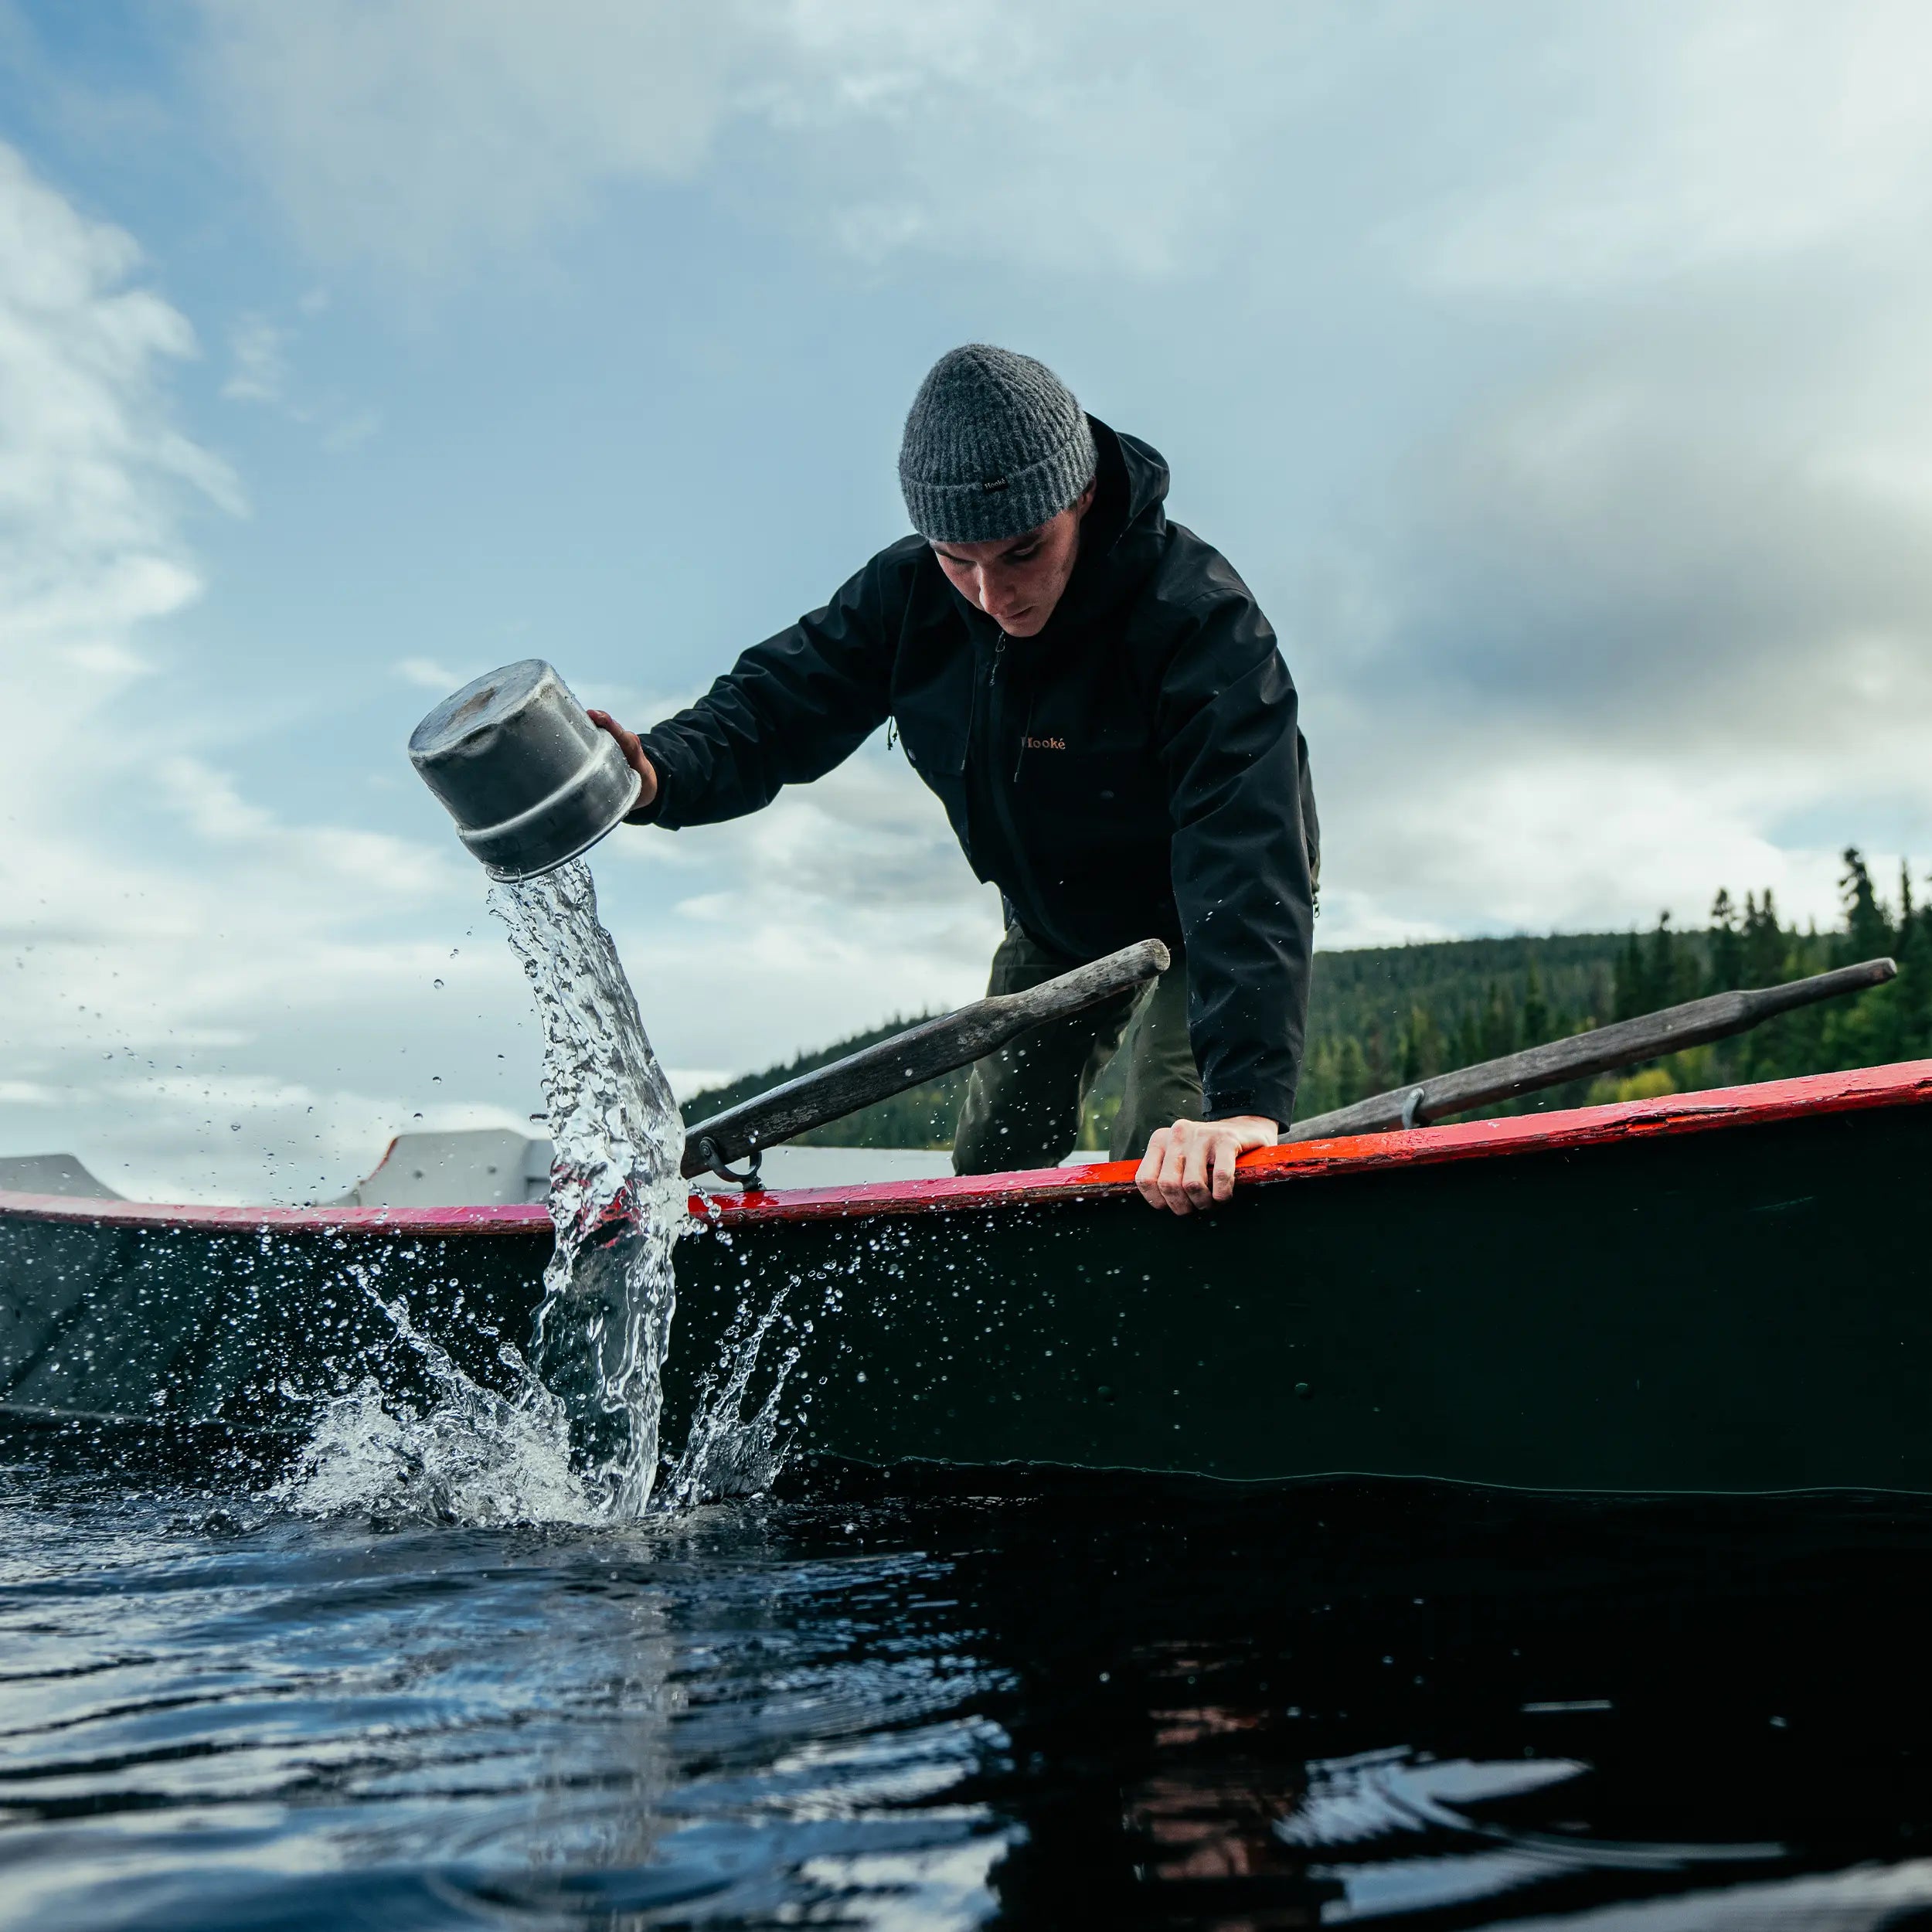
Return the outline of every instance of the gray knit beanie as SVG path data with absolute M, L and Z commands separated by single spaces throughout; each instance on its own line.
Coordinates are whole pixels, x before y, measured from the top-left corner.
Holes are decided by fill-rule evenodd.
M 1052 519 L 1077 499 L 1094 476 L 1097 458 L 1091 428 L 1072 393 L 1049 369 L 1033 359 L 988 345 L 971 343 L 941 356 L 922 383 L 906 420 L 899 468 L 904 500 L 914 529 L 930 540 L 963 543 L 1002 540 L 1018 536 Z

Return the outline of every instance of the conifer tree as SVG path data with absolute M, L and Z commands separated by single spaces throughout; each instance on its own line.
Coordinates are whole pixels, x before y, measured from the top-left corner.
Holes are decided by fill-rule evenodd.
M 1772 985 L 1783 980 L 1788 948 L 1787 937 L 1781 926 L 1771 888 L 1766 888 L 1760 902 L 1747 893 L 1743 932 L 1746 984 L 1753 988 Z
M 1338 1104 L 1337 1083 L 1334 1077 L 1337 1049 L 1332 1041 L 1324 1040 L 1315 1045 L 1309 1053 L 1297 1092 L 1295 1104 L 1296 1118 L 1306 1118 L 1333 1110 Z
M 1932 909 L 1920 910 L 1913 906 L 1908 873 L 1901 881 L 1902 914 L 1897 946 L 1898 981 L 1889 991 L 1893 994 L 1897 1028 L 1896 1057 L 1905 1059 L 1932 1057 Z
M 1513 1005 L 1502 984 L 1492 981 L 1488 986 L 1482 1026 L 1482 1059 L 1488 1060 L 1500 1058 L 1515 1052 L 1518 1045 L 1516 1017 Z
M 1335 1069 L 1336 1106 L 1346 1106 L 1367 1096 L 1371 1090 L 1366 1060 L 1360 1040 L 1352 1034 L 1342 1042 Z
M 1481 1010 L 1473 1001 L 1464 1007 L 1459 1019 L 1457 1034 L 1455 1065 L 1463 1066 L 1479 1063 L 1485 1057 Z
M 1710 917 L 1710 936 L 1707 990 L 1714 992 L 1735 989 L 1745 985 L 1744 942 L 1736 909 L 1726 889 L 1720 886 L 1713 901 Z
M 1368 1032 L 1364 1056 L 1367 1083 L 1365 1094 L 1386 1090 L 1396 1084 L 1398 1076 L 1395 1066 L 1392 1065 L 1383 1029 L 1379 1024 L 1372 1024 Z
M 1403 1029 L 1400 1080 L 1403 1085 L 1414 1084 L 1443 1070 L 1442 1041 L 1440 1029 L 1431 1008 L 1419 1003 L 1412 1004 L 1406 1023 Z
M 1533 953 L 1528 961 L 1522 1017 L 1522 1043 L 1525 1048 L 1541 1045 L 1553 1036 L 1543 978 Z
M 1650 942 L 1645 964 L 1643 992 L 1645 1004 L 1638 1010 L 1648 1012 L 1675 1002 L 1680 981 L 1680 960 L 1684 953 L 1670 927 L 1672 914 L 1667 910 L 1662 912 Z
M 1845 912 L 1845 944 L 1843 949 L 1850 961 L 1859 961 L 1889 954 L 1893 945 L 1894 934 L 1883 904 L 1877 899 L 1867 866 L 1858 847 L 1848 845 L 1842 855 L 1845 869 L 1838 883 Z
M 1613 995 L 1613 1018 L 1619 1021 L 1636 1017 L 1648 1009 L 1646 1003 L 1647 973 L 1645 957 L 1637 934 L 1632 930 L 1615 968 Z

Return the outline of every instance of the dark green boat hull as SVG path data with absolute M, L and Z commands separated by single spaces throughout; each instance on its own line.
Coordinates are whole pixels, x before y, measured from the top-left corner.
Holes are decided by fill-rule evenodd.
M 666 1389 L 666 1448 L 682 1445 L 694 1390 L 733 1332 L 779 1301 L 751 1398 L 793 1352 L 779 1406 L 801 1447 L 860 1462 L 1043 1463 L 1272 1480 L 1345 1471 L 1567 1490 L 1752 1492 L 1830 1486 L 1932 1491 L 1932 1294 L 1916 1206 L 1932 1151 L 1923 1078 L 1896 1103 L 1516 1148 L 1492 1157 L 1285 1169 L 1252 1182 L 1213 1215 L 1176 1220 L 1117 1188 L 1039 1199 L 1024 1189 L 915 1211 L 902 1202 L 837 1214 L 743 1212 L 679 1243 L 678 1316 Z M 184 1431 L 301 1431 L 309 1400 L 372 1373 L 394 1396 L 427 1390 L 420 1362 L 372 1299 L 400 1300 L 471 1375 L 500 1380 L 497 1345 L 526 1335 L 548 1238 L 536 1230 L 437 1234 L 279 1226 L 267 1233 L 9 1215 L 0 1206 L 0 1400 L 17 1416 L 85 1427 L 114 1417 Z

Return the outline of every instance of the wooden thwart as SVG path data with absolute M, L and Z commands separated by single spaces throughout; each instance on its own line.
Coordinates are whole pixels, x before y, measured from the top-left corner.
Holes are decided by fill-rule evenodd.
M 1032 1026 L 1080 1012 L 1158 976 L 1171 963 L 1167 947 L 1148 939 L 1022 992 L 989 996 L 798 1077 L 694 1126 L 689 1131 L 682 1172 L 688 1178 L 708 1171 L 728 1174 L 730 1164 L 981 1059 Z
M 1733 1036 L 1801 1006 L 1864 990 L 1893 979 L 1897 968 L 1890 958 L 1878 958 L 1768 988 L 1719 993 L 1373 1095 L 1344 1107 L 1294 1123 L 1281 1139 L 1297 1142 L 1418 1126 L 1454 1114 Z

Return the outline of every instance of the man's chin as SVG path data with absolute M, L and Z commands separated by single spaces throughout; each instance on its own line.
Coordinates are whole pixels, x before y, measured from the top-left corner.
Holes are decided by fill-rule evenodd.
M 1029 610 L 1026 613 L 1001 621 L 1001 628 L 1007 636 L 1018 638 L 1032 638 L 1044 628 L 1046 617 L 1036 610 Z

